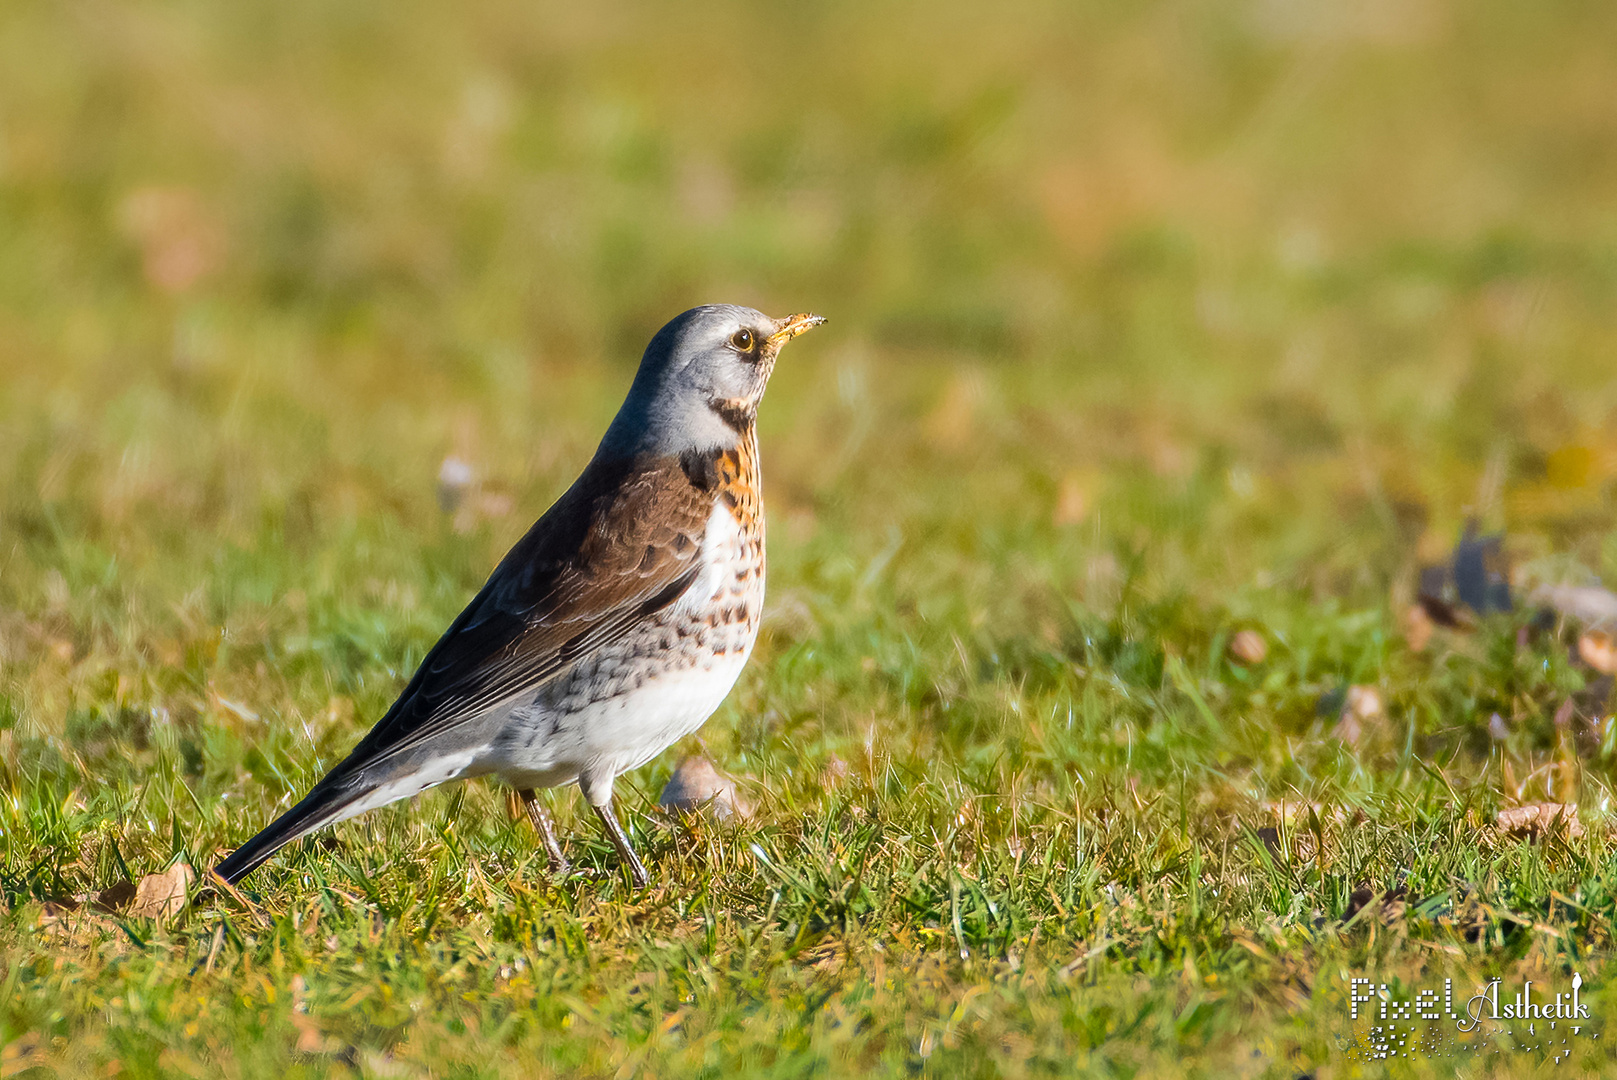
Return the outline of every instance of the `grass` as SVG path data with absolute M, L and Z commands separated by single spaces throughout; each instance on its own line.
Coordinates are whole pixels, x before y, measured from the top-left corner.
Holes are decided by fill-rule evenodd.
M 1602 1036 L 1617 906 L 1609 691 L 1575 655 L 1577 628 L 1521 608 L 1413 647 L 1404 630 L 1419 567 L 1444 559 L 1470 517 L 1506 535 L 1520 597 L 1537 582 L 1617 582 L 1617 243 L 1612 12 L 1580 3 L 1218 4 L 783 7 L 706 1 L 694 10 L 501 4 L 23 3 L 0 15 L 0 1076 L 717 1075 L 1360 1075 L 1366 1028 L 1349 1020 L 1349 978 L 1367 974 L 1405 993 L 1452 978 L 1461 997 L 1492 976 L 1562 989 L 1577 970 Z M 739 827 L 668 823 L 651 807 L 684 745 L 624 780 L 624 811 L 656 881 L 637 894 L 571 791 L 549 796 L 580 876 L 559 882 L 497 788 L 473 783 L 375 813 L 284 852 L 234 897 L 205 892 L 164 920 L 72 903 L 183 862 L 201 867 L 251 834 L 355 743 L 499 557 L 583 465 L 655 327 L 689 304 L 720 299 L 831 317 L 785 356 L 762 412 L 771 589 L 759 652 L 698 744 L 749 791 L 759 813 Z M 1502 1053 L 1395 1062 L 1396 1075 L 1565 1070 L 1504 1040 Z M 1501 808 L 1576 802 L 1582 823 L 1529 838 L 1494 827 Z M 1335 727 L 1348 687 L 1373 687 L 1382 704 L 1351 743 Z M 435 483 L 447 455 L 476 468 L 476 491 L 446 512 Z M 1570 1065 L 1609 1070 L 1611 1042 L 1584 1036 Z M 1259 663 L 1231 657 L 1241 629 L 1268 643 Z

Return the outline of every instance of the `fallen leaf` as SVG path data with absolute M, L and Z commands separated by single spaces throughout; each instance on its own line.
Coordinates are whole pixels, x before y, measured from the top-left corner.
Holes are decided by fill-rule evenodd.
M 1529 600 L 1535 604 L 1546 605 L 1561 615 L 1576 619 L 1586 625 L 1608 629 L 1617 628 L 1617 594 L 1599 586 L 1543 586 L 1530 593 Z
M 182 862 L 176 862 L 164 872 L 143 877 L 137 886 L 133 901 L 129 909 L 129 914 L 136 917 L 159 919 L 172 917 L 184 909 L 188 887 L 196 878 L 189 866 Z
M 1566 837 L 1573 839 L 1582 837 L 1586 831 L 1577 816 L 1577 808 L 1574 804 L 1556 803 L 1539 803 L 1501 810 L 1497 816 L 1497 827 L 1508 835 L 1536 839 L 1548 832 L 1554 827 L 1564 827 Z
M 0 1074 L 9 1077 L 25 1071 L 30 1071 L 36 1066 L 44 1066 L 47 1058 L 43 1037 L 37 1034 L 25 1032 L 7 1042 L 0 1050 Z
M 1379 693 L 1374 687 L 1363 685 L 1352 685 L 1347 688 L 1343 701 L 1342 712 L 1332 733 L 1342 742 L 1355 747 L 1362 741 L 1368 729 L 1378 724 L 1386 716 Z
M 1424 651 L 1429 643 L 1436 625 L 1422 604 L 1414 604 L 1407 609 L 1403 621 L 1403 629 L 1407 644 L 1411 651 L 1419 653 Z
M 707 812 L 720 822 L 744 820 L 752 816 L 753 808 L 739 794 L 733 780 L 721 774 L 706 757 L 692 756 L 682 761 L 668 781 L 659 797 L 658 804 L 663 810 L 679 813 Z
M 65 899 L 54 901 L 45 901 L 41 906 L 39 923 L 42 927 L 60 923 L 75 911 L 78 906 L 77 900 Z
M 1232 657 L 1243 664 L 1256 665 L 1263 662 L 1267 655 L 1267 644 L 1263 636 L 1254 630 L 1246 629 L 1238 632 L 1232 639 L 1229 646 L 1229 651 Z
M 1598 630 L 1589 630 L 1580 636 L 1577 645 L 1579 657 L 1590 667 L 1604 675 L 1617 674 L 1617 641 L 1608 633 Z
M 1365 685 L 1353 685 L 1348 688 L 1346 699 L 1347 710 L 1366 720 L 1379 718 L 1384 715 L 1384 708 L 1379 693 L 1374 687 Z
M 1085 477 L 1076 473 L 1068 473 L 1061 481 L 1058 489 L 1056 505 L 1053 516 L 1053 523 L 1058 526 L 1067 526 L 1080 524 L 1087 516 L 1091 505 L 1090 486 Z
M 96 894 L 91 902 L 97 909 L 110 913 L 121 910 L 136 897 L 137 888 L 133 882 L 122 881 Z
M 1394 922 L 1403 916 L 1407 906 L 1408 892 L 1407 886 L 1400 885 L 1384 892 L 1373 889 L 1367 882 L 1359 885 L 1351 894 L 1342 920 L 1345 923 L 1350 921 L 1364 909 L 1379 898 L 1380 902 L 1378 914 L 1383 922 Z

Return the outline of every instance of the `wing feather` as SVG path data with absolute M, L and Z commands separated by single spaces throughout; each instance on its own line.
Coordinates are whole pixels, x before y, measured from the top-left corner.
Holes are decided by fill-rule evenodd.
M 703 535 L 714 503 L 712 492 L 676 458 L 593 461 L 575 483 L 510 551 L 480 592 L 433 647 L 400 697 L 332 775 L 355 772 L 417 746 L 483 714 L 532 693 L 583 658 L 617 640 L 674 601 L 697 577 Z

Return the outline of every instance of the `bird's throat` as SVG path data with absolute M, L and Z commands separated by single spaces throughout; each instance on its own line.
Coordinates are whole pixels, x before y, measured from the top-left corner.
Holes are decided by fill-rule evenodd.
M 710 404 L 711 409 L 728 427 L 739 435 L 748 436 L 752 430 L 756 417 L 756 405 L 742 399 L 731 398 L 715 399 Z

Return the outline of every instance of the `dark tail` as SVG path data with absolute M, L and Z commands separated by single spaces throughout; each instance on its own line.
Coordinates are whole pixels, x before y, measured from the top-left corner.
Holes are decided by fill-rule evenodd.
M 353 782 L 355 778 L 350 776 L 328 776 L 297 804 L 214 867 L 213 872 L 232 885 L 266 861 L 282 847 L 344 816 L 344 810 L 367 793 L 364 787 Z

